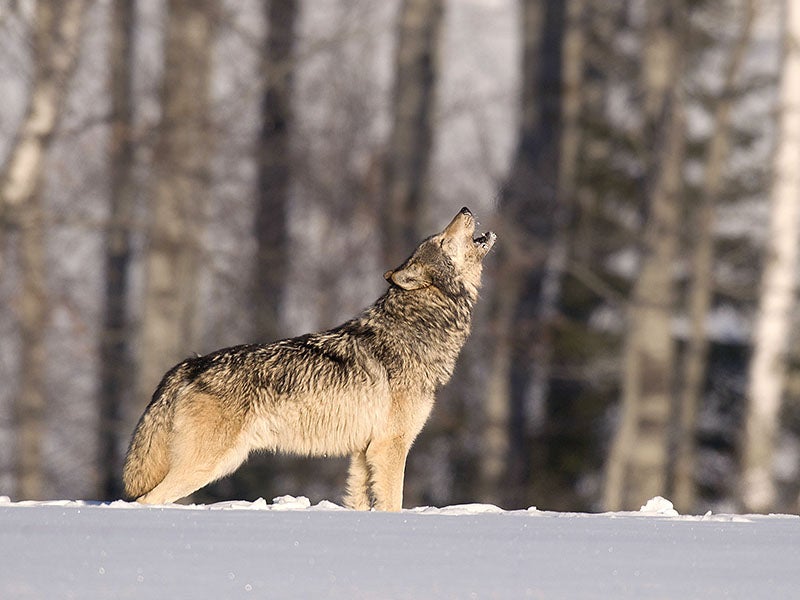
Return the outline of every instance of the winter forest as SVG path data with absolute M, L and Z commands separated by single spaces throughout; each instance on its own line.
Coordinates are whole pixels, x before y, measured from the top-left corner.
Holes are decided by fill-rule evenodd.
M 0 493 L 16 499 L 119 499 L 121 464 L 132 429 L 164 372 L 186 356 L 240 343 L 265 342 L 337 325 L 374 301 L 386 287 L 382 272 L 401 263 L 421 239 L 441 228 L 465 205 L 499 238 L 487 261 L 473 333 L 408 459 L 404 506 L 481 502 L 564 511 L 636 509 L 656 494 L 669 497 L 681 513 L 800 511 L 800 345 L 797 296 L 800 199 L 800 3 L 783 0 L 628 0 L 613 2 L 566 0 L 0 0 Z M 346 459 L 255 455 L 237 473 L 194 494 L 194 503 L 295 494 L 340 501 L 346 474 Z

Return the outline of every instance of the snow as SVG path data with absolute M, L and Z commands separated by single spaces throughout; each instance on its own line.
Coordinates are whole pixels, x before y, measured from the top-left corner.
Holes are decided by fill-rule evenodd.
M 647 501 L 647 503 L 640 508 L 640 513 L 655 515 L 672 516 L 678 516 L 679 513 L 674 509 L 672 502 L 660 496 L 657 496 Z
M 678 515 L 668 500 L 658 497 L 647 502 L 640 511 L 597 514 L 560 513 L 536 510 L 507 511 L 485 504 L 414 508 L 400 513 L 355 512 L 326 501 L 313 505 L 304 497 L 282 496 L 271 503 L 236 501 L 207 505 L 147 507 L 121 501 L 103 504 L 80 501 L 14 502 L 0 495 L 0 598 L 472 598 L 794 598 L 800 583 L 800 517 L 783 515 Z

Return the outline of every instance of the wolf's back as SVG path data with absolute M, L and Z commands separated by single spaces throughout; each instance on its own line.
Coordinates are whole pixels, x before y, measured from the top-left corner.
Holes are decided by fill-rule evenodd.
M 136 499 L 150 491 L 164 479 L 169 467 L 168 453 L 169 439 L 172 428 L 175 403 L 177 397 L 185 386 L 182 362 L 167 373 L 157 388 L 150 403 L 137 424 L 128 449 L 123 469 L 123 479 L 125 495 L 130 499 Z

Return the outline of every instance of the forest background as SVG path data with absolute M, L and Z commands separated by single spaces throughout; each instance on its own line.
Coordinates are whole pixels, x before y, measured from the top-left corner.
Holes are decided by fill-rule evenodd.
M 519 0 L 0 0 L 0 492 L 16 499 L 118 499 L 121 462 L 132 429 L 164 371 L 182 358 L 233 344 L 272 340 L 336 325 L 376 299 L 386 285 L 381 276 L 466 204 L 500 239 L 488 262 L 472 336 L 409 458 L 405 506 L 479 501 L 560 510 L 636 509 L 653 495 L 669 496 L 681 512 L 800 511 L 800 352 L 797 293 L 800 215 L 800 7 L 788 0 L 657 1 Z M 338 500 L 346 476 L 344 459 L 311 459 L 255 455 L 239 472 L 193 495 L 193 501 L 297 495 Z

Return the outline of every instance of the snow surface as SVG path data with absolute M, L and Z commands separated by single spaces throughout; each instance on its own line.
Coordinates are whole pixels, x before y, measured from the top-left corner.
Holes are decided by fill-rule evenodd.
M 333 598 L 543 598 L 547 599 L 738 598 L 797 598 L 800 585 L 800 517 L 784 515 L 678 515 L 668 500 L 658 497 L 647 502 L 639 512 L 592 514 L 559 513 L 536 510 L 504 511 L 493 505 L 469 504 L 442 508 L 422 507 L 397 513 L 355 512 L 326 501 L 312 506 L 306 498 L 285 496 L 272 501 L 236 501 L 207 505 L 148 507 L 121 501 L 105 504 L 80 501 L 14 502 L 0 495 L 0 599 L 55 598 Z

